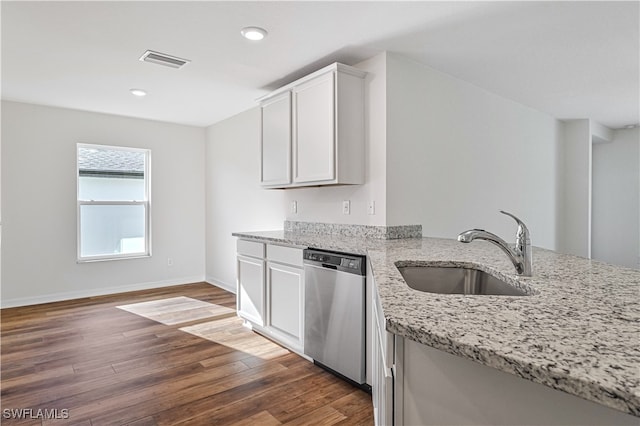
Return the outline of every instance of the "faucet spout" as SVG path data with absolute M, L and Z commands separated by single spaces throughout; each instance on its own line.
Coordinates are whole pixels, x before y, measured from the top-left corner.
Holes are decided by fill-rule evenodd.
M 515 216 L 506 212 L 502 211 L 500 212 L 515 219 L 518 224 L 518 228 L 516 234 L 516 242 L 513 247 L 497 235 L 487 231 L 479 229 L 473 229 L 463 232 L 458 235 L 458 241 L 465 243 L 469 243 L 477 239 L 485 240 L 492 243 L 505 252 L 515 267 L 516 271 L 519 275 L 528 276 L 532 276 L 532 255 L 529 232 L 525 224 Z

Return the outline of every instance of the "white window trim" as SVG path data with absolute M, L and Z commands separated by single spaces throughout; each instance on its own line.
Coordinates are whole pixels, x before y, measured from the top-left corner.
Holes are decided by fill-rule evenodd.
M 151 153 L 150 149 L 146 149 L 94 144 L 78 143 L 76 151 L 76 179 L 77 221 L 77 263 L 84 263 L 131 259 L 151 257 L 151 237 L 151 172 Z M 144 172 L 145 186 L 145 200 L 100 201 L 88 200 L 80 200 L 79 196 L 80 192 L 80 177 L 78 160 L 79 148 L 102 148 L 133 152 L 143 152 L 145 155 L 145 168 Z M 145 251 L 136 253 L 106 255 L 92 256 L 81 256 L 81 205 L 145 205 Z

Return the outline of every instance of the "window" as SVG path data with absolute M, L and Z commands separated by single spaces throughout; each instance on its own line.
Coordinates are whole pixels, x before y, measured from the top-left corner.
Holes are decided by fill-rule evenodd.
M 77 153 L 78 256 L 79 261 L 118 259 L 145 256 L 150 256 L 150 174 L 150 150 L 83 144 L 78 144 Z

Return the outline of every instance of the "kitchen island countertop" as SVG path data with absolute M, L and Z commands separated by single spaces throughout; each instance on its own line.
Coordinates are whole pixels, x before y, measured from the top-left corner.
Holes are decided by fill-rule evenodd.
M 348 238 L 332 235 L 311 235 L 277 231 L 234 233 L 236 237 L 278 244 L 334 250 L 367 255 L 370 261 L 388 331 L 412 340 L 621 411 L 640 417 L 640 271 L 533 247 L 533 277 L 518 277 L 512 264 L 499 248 L 485 241 L 463 244 L 454 240 L 433 238 L 414 238 L 391 240 Z M 408 287 L 396 267 L 397 262 L 420 265 L 440 265 L 476 267 L 525 290 L 529 295 L 520 297 L 447 295 L 421 292 Z

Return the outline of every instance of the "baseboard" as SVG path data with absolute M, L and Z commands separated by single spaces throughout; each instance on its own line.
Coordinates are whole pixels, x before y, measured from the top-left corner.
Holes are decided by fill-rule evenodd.
M 93 297 L 142 290 L 194 283 L 204 281 L 204 276 L 197 276 L 193 277 L 185 277 L 177 279 L 166 280 L 113 287 L 77 291 L 56 293 L 31 297 L 8 299 L 3 299 L 0 303 L 1 309 L 16 307 L 63 301 L 89 297 Z
M 211 276 L 207 276 L 205 280 L 208 283 L 224 290 L 232 293 L 235 294 L 237 293 L 235 284 L 230 284 L 226 283 L 223 281 L 215 278 Z

